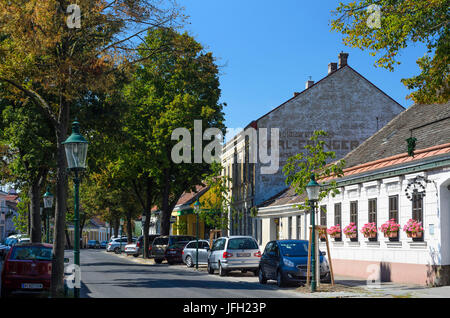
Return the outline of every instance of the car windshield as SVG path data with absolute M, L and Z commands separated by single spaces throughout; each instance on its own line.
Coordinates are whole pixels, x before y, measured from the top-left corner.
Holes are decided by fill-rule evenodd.
M 308 243 L 306 242 L 280 242 L 279 244 L 281 248 L 281 253 L 283 256 L 292 257 L 299 257 L 308 256 Z
M 257 244 L 253 239 L 247 238 L 236 238 L 234 239 L 230 239 L 228 244 L 228 248 L 226 248 L 232 250 L 247 249 L 258 249 L 258 245 Z
M 18 247 L 15 247 L 10 257 L 10 260 L 40 260 L 51 261 L 52 259 L 52 249 L 47 247 L 37 246 L 25 246 L 21 247 L 17 246 Z

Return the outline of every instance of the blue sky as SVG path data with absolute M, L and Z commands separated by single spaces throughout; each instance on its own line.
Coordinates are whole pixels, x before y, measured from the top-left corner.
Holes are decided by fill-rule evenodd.
M 179 0 L 179 4 L 185 8 L 185 14 L 190 17 L 185 29 L 215 55 L 220 66 L 221 74 L 220 78 L 222 93 L 221 101 L 229 104 L 225 109 L 226 126 L 232 128 L 244 127 L 253 120 L 258 118 L 292 97 L 295 91 L 302 91 L 310 75 L 315 82 L 326 76 L 329 62 L 337 62 L 337 54 L 342 51 L 349 53 L 348 64 L 406 108 L 412 105 L 412 101 L 404 99 L 409 92 L 399 80 L 418 74 L 420 70 L 414 62 L 426 52 L 423 45 L 409 47 L 400 54 L 401 65 L 397 66 L 394 72 L 373 66 L 376 58 L 369 55 L 369 51 L 363 51 L 346 47 L 342 42 L 343 35 L 330 30 L 331 11 L 338 6 L 339 1 L 327 0 L 314 1 L 294 0 L 269 1 L 265 0 Z

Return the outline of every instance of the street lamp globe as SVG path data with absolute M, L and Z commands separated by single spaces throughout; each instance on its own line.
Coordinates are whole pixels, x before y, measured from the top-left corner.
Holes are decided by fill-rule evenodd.
M 197 214 L 199 213 L 201 204 L 200 203 L 198 199 L 194 204 L 194 209 L 196 214 Z
M 50 187 L 47 187 L 47 190 L 43 197 L 44 203 L 44 208 L 51 208 L 53 207 L 53 203 L 54 197 L 51 193 L 50 191 Z
M 63 144 L 65 148 L 67 162 L 68 164 L 68 169 L 73 170 L 81 170 L 86 168 L 86 162 L 88 143 L 84 137 L 80 134 L 79 123 L 80 122 L 74 121 L 72 125 L 72 133 Z
M 307 184 L 306 189 L 309 201 L 317 201 L 319 198 L 320 189 L 320 185 L 316 182 L 314 172 L 311 176 L 310 182 Z

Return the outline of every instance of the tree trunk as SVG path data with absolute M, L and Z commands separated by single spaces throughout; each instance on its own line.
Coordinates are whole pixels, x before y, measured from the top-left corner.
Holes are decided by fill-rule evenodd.
M 30 237 L 31 237 L 31 208 L 29 203 L 27 206 L 28 207 L 27 212 L 27 236 Z
M 53 240 L 52 266 L 51 285 L 51 296 L 54 298 L 64 296 L 64 259 L 65 237 L 67 202 L 67 189 L 68 185 L 66 168 L 67 169 L 64 146 L 60 143 L 64 142 L 67 136 L 68 118 L 69 107 L 62 107 L 61 110 L 59 124 L 56 130 L 56 138 L 57 146 L 56 161 L 57 165 L 56 176 L 56 194 L 55 217 L 55 222 Z
M 116 238 L 119 237 L 119 229 L 120 223 L 118 218 L 115 218 L 114 221 L 114 226 L 113 224 L 114 230 L 114 235 Z
M 32 243 L 40 243 L 42 239 L 41 223 L 40 208 L 40 192 L 39 181 L 37 177 L 32 183 L 29 192 L 30 203 L 31 231 L 30 239 Z
M 132 227 L 132 214 L 130 209 L 127 213 L 127 219 L 126 217 L 127 225 L 127 240 L 128 244 L 131 244 L 132 242 L 132 236 L 133 232 Z
M 70 238 L 69 234 L 67 230 L 67 227 L 65 230 L 66 243 L 67 249 L 72 249 Z
M 144 212 L 146 219 L 144 223 L 143 232 L 143 252 L 144 258 L 149 258 L 149 247 L 151 243 L 150 241 L 149 243 L 149 230 L 151 214 L 151 210 L 153 205 L 153 179 L 149 177 L 147 177 L 146 184 L 145 204 L 144 208 Z M 141 199 L 141 203 L 143 203 L 142 201 Z M 139 195 L 139 193 L 136 194 Z

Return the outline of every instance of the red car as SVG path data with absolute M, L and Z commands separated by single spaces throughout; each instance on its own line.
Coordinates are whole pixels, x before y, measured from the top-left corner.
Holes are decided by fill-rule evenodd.
M 1 275 L 1 298 L 6 297 L 12 292 L 18 291 L 23 292 L 42 292 L 49 291 L 50 287 L 52 266 L 52 245 L 41 243 L 27 243 L 23 244 L 18 244 L 13 246 L 5 258 Z
M 168 246 L 165 252 L 165 258 L 170 265 L 172 265 L 176 263 L 183 263 L 182 257 L 182 253 L 185 246 L 187 245 L 188 241 L 180 241 Z

